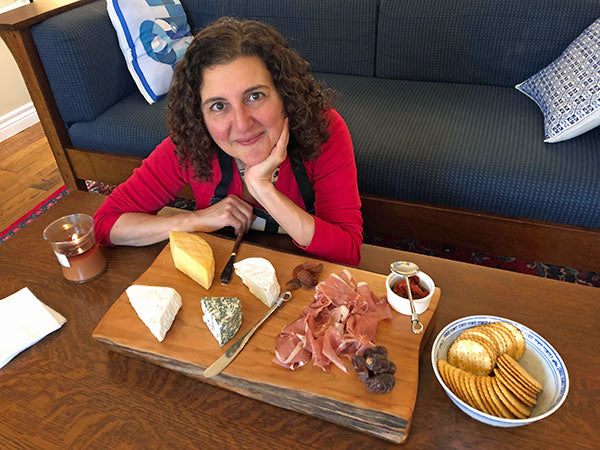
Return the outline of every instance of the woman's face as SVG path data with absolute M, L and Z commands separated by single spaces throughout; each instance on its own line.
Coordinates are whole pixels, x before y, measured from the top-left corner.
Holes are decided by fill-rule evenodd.
M 284 122 L 284 104 L 274 85 L 271 75 L 263 61 L 258 56 L 238 57 L 231 62 L 206 68 L 203 73 L 203 83 L 200 89 L 203 118 L 210 135 L 218 146 L 229 155 L 238 158 L 248 165 L 254 165 L 266 159 L 279 138 Z

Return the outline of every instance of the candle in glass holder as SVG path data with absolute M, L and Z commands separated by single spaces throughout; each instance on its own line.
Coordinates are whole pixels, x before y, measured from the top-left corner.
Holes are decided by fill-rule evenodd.
M 69 281 L 80 283 L 92 280 L 100 276 L 106 268 L 107 264 L 105 259 L 95 240 L 93 227 L 94 223 L 92 217 L 86 214 L 72 214 L 59 219 L 47 226 L 43 233 L 44 238 L 51 246 L 61 266 L 64 277 Z

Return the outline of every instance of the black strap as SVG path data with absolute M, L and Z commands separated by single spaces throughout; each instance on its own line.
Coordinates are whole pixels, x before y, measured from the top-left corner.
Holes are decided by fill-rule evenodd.
M 293 151 L 289 153 L 289 157 L 293 173 L 304 203 L 307 212 L 314 214 L 314 207 L 315 197 L 313 189 L 308 177 L 307 173 L 300 155 L 298 151 Z
M 223 199 L 227 196 L 227 191 L 231 183 L 233 176 L 232 158 L 224 152 L 219 150 L 218 155 L 219 164 L 221 172 L 221 179 L 217 186 L 216 186 L 214 194 L 210 201 L 210 205 L 211 205 Z
M 289 155 L 293 174 L 299 189 L 307 212 L 314 215 L 314 208 L 315 196 L 305 168 L 298 151 L 292 151 Z M 221 174 L 221 178 L 210 201 L 210 206 L 227 197 L 227 191 L 233 178 L 233 172 L 232 157 L 222 151 L 218 151 L 218 157 Z M 261 217 L 266 220 L 265 232 L 278 233 L 279 225 L 267 211 L 253 207 L 253 212 L 257 217 Z

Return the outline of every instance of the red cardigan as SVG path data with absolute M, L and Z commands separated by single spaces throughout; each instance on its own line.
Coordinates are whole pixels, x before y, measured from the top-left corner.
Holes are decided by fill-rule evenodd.
M 333 110 L 327 114 L 331 122 L 329 129 L 331 137 L 322 147 L 322 151 L 317 159 L 303 162 L 315 194 L 315 232 L 311 243 L 305 247 L 298 246 L 314 256 L 332 261 L 355 265 L 360 262 L 360 247 L 363 241 L 361 206 L 357 184 L 357 175 L 351 138 L 345 122 L 337 112 Z M 216 186 L 222 177 L 217 156 L 213 159 L 211 180 L 199 182 L 195 179 L 191 166 L 183 171 L 175 152 L 175 147 L 170 138 L 165 138 L 126 182 L 116 188 L 94 215 L 96 240 L 102 245 L 113 245 L 110 240 L 110 231 L 119 216 L 126 212 L 142 212 L 155 214 L 175 197 L 186 184 L 190 184 L 196 203 L 196 209 L 207 208 Z M 275 187 L 301 208 L 305 207 L 288 158 L 281 165 Z M 234 170 L 233 179 L 226 194 L 242 195 L 242 184 L 240 174 Z

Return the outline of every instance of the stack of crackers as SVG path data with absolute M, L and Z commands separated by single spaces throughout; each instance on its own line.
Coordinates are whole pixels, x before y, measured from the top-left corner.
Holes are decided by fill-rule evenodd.
M 448 351 L 447 360 L 438 359 L 438 369 L 443 380 L 449 389 L 468 405 L 487 414 L 509 419 L 524 419 L 530 416 L 532 407 L 536 404 L 537 397 L 543 386 L 516 361 L 522 357 L 525 350 L 525 340 L 520 330 L 508 322 L 494 322 L 465 330 L 457 338 Z

